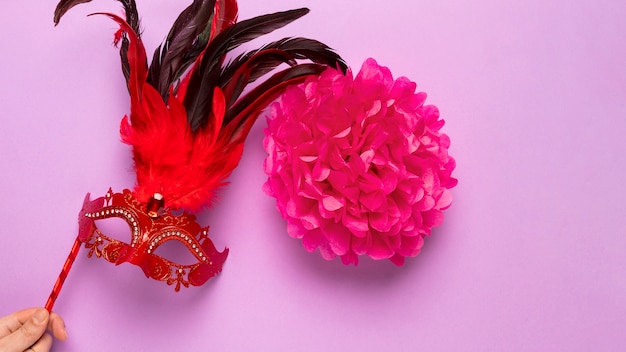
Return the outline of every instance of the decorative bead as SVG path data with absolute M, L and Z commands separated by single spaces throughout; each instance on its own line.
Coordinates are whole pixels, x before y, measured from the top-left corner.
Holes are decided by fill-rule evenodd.
M 159 215 L 162 211 L 164 206 L 164 199 L 162 194 L 158 193 L 154 193 L 154 194 L 150 199 L 148 202 L 147 207 L 147 212 L 148 216 L 154 219 L 155 218 L 159 217 Z

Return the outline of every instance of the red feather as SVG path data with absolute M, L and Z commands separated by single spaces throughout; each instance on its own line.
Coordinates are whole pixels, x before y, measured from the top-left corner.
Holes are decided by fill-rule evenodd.
M 215 16 L 218 21 L 214 21 L 211 34 L 211 40 L 218 34 L 222 32 L 222 31 L 236 23 L 238 15 L 238 6 L 236 0 L 218 0 L 215 5 Z
M 137 178 L 136 196 L 141 201 L 146 201 L 156 192 L 161 193 L 166 201 L 166 207 L 196 210 L 209 203 L 217 188 L 225 184 L 225 180 L 239 163 L 243 149 L 243 144 L 231 145 L 223 138 L 218 138 L 225 111 L 224 96 L 216 86 L 213 100 L 212 123 L 193 135 L 188 125 L 185 108 L 177 96 L 170 95 L 167 109 L 164 104 L 151 116 L 154 122 L 150 129 L 139 130 L 128 124 L 126 118 L 121 131 L 132 131 L 124 134 L 123 140 L 134 147 L 134 155 Z M 145 93 L 150 92 L 145 98 L 160 101 L 158 93 L 152 87 L 146 87 Z

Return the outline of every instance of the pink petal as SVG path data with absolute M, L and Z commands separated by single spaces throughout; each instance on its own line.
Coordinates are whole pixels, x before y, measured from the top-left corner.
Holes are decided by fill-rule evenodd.
M 395 255 L 388 259 L 391 261 L 391 262 L 398 266 L 403 266 L 405 262 L 405 257 L 396 253 Z
M 269 180 L 263 184 L 262 189 L 264 193 L 271 197 L 275 197 L 275 194 L 272 189 L 270 184 Z
M 308 163 L 311 162 L 318 160 L 319 156 L 302 156 L 298 157 L 304 162 Z
M 368 233 L 367 236 L 363 236 L 362 238 L 353 238 L 352 241 L 351 247 L 355 254 L 360 255 L 368 254 L 367 253 L 370 248 L 372 244 L 372 237 L 370 233 Z
M 433 105 L 425 105 L 420 108 L 416 110 L 424 119 L 427 125 L 429 125 L 437 121 L 438 120 L 440 115 L 437 107 Z
M 298 239 L 302 238 L 310 232 L 310 231 L 306 230 L 299 222 L 295 222 L 291 220 L 289 222 L 288 220 L 287 230 L 289 235 L 294 238 L 298 238 Z
M 382 105 L 380 100 L 375 100 L 374 102 L 373 100 L 371 107 L 366 113 L 366 115 L 367 117 L 371 117 L 377 114 L 381 111 Z
M 351 131 L 351 127 L 349 127 L 341 131 L 333 136 L 333 138 L 341 138 L 345 137 L 350 134 Z
M 363 161 L 359 155 L 358 155 L 353 154 L 349 155 L 348 163 L 347 163 L 350 170 L 354 175 L 359 175 L 365 173 L 367 170 L 366 165 Z
M 391 96 L 401 98 L 412 98 L 414 95 L 419 97 L 421 101 L 415 101 L 416 105 L 411 108 L 416 108 L 423 103 L 426 99 L 426 93 L 421 92 L 413 95 L 417 87 L 417 83 L 411 81 L 405 77 L 399 77 L 394 83 L 390 93 Z
M 423 236 L 413 236 L 411 237 L 402 237 L 402 243 L 400 247 L 397 252 L 397 253 L 406 257 L 412 257 L 418 255 L 424 243 Z
M 339 255 L 343 255 L 347 253 L 350 248 L 350 244 L 351 234 L 345 227 L 335 223 L 330 223 L 322 229 L 322 232 L 334 254 Z
M 372 228 L 378 231 L 383 232 L 387 232 L 391 229 L 391 224 L 388 220 L 388 214 L 384 212 L 379 213 L 377 212 L 373 212 L 369 213 L 369 223 Z
M 301 185 L 301 189 L 297 193 L 297 195 L 311 199 L 318 199 L 323 196 L 324 193 L 322 189 L 320 184 L 311 180 L 307 180 Z
M 312 252 L 319 247 L 325 242 L 325 238 L 322 234 L 320 229 L 316 229 L 314 230 L 305 232 L 304 236 L 302 236 L 302 242 L 304 247 L 307 251 Z
M 360 156 L 361 160 L 362 160 L 366 167 L 366 169 L 369 169 L 369 166 L 374 158 L 375 154 L 375 151 L 371 149 L 361 153 Z
M 312 176 L 313 180 L 319 182 L 326 180 L 330 174 L 330 168 L 326 166 L 324 166 L 320 163 L 319 162 L 314 165 L 311 176 Z
M 311 213 L 300 217 L 300 220 L 302 225 L 305 229 L 310 230 L 316 229 L 320 227 L 321 220 L 319 215 L 314 213 Z
M 348 175 L 343 172 L 336 171 L 332 170 L 330 170 L 328 180 L 334 189 L 339 190 L 340 190 L 346 187 L 348 183 L 349 179 L 348 180 Z
M 379 66 L 375 60 L 369 57 L 363 64 L 360 71 L 355 79 L 355 86 L 363 90 L 363 94 L 367 94 L 366 87 L 368 88 L 381 86 L 387 90 L 391 88 L 393 81 L 393 77 L 390 70 L 387 67 Z
M 423 214 L 424 222 L 424 226 L 428 227 L 429 228 L 436 227 L 442 224 L 443 222 L 444 216 L 442 212 L 438 210 L 431 210 L 431 211 L 424 213 Z
M 341 260 L 344 265 L 348 265 L 353 264 L 356 266 L 357 266 L 359 261 L 358 258 L 358 257 L 354 252 L 350 251 L 345 254 L 341 256 Z
M 354 217 L 347 213 L 346 213 L 343 218 L 343 223 L 348 229 L 361 232 L 366 231 L 370 230 L 369 229 L 368 221 L 366 219 Z
M 319 247 L 320 253 L 324 259 L 329 260 L 331 260 L 335 258 L 336 256 L 337 255 L 333 252 L 328 243 L 324 243 Z
M 418 203 L 420 212 L 421 211 L 427 211 L 431 209 L 435 206 L 435 200 L 429 195 L 425 195 L 421 202 Z
M 435 176 L 432 169 L 426 169 L 423 174 L 422 177 L 422 181 L 423 181 L 426 192 L 432 194 L 433 188 L 435 185 Z
M 329 211 L 333 211 L 337 210 L 341 208 L 345 205 L 345 201 L 341 201 L 335 197 L 333 196 L 324 196 L 322 200 L 322 204 L 324 208 L 325 209 Z
M 372 236 L 372 244 L 367 253 L 369 255 L 374 259 L 378 260 L 381 259 L 386 259 L 391 257 L 395 252 L 390 248 L 386 238 L 386 236 Z
M 363 175 L 362 174 L 358 184 L 362 191 L 368 193 L 380 190 L 383 188 L 383 184 L 381 180 L 376 176 L 372 174 L 368 173 Z
M 359 200 L 361 204 L 371 211 L 375 211 L 380 209 L 385 203 L 386 199 L 386 195 L 382 191 L 379 190 L 369 193 L 362 194 Z
M 342 195 L 349 201 L 353 203 L 356 203 L 361 192 L 360 191 L 357 187 L 346 187 L 342 188 L 336 188 L 335 190 Z
M 451 205 L 452 201 L 452 197 L 451 192 L 446 189 L 444 189 L 440 197 L 437 201 L 435 208 L 440 209 L 445 209 L 447 208 Z
M 395 190 L 398 184 L 398 174 L 389 170 L 385 169 L 382 170 L 378 172 L 381 177 L 382 185 L 382 190 L 385 194 L 389 194 Z
M 337 148 L 333 148 L 329 150 L 329 160 L 328 160 L 331 168 L 335 170 L 343 170 L 347 165 L 340 151 Z

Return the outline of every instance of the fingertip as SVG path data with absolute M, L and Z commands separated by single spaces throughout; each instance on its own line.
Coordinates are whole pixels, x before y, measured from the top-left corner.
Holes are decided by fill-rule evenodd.
M 37 325 L 40 325 L 44 323 L 48 320 L 49 316 L 49 314 L 47 310 L 43 308 L 39 308 L 33 313 L 32 317 L 32 321 Z
M 49 328 L 52 332 L 55 338 L 62 341 L 66 340 L 68 335 L 66 329 L 64 321 L 58 314 L 54 313 L 52 313 L 51 318 L 51 323 Z
M 55 333 L 55 338 L 56 338 L 61 341 L 65 341 L 67 339 L 68 335 L 66 330 L 63 326 L 62 330 L 59 331 Z

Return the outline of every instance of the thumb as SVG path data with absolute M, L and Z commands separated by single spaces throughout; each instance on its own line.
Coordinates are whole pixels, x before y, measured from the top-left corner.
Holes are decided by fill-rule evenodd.
M 31 346 L 40 339 L 45 332 L 48 324 L 49 314 L 47 310 L 42 308 L 35 311 L 31 317 L 17 330 L 3 339 L 1 345 L 10 350 L 8 351 L 23 351 Z

